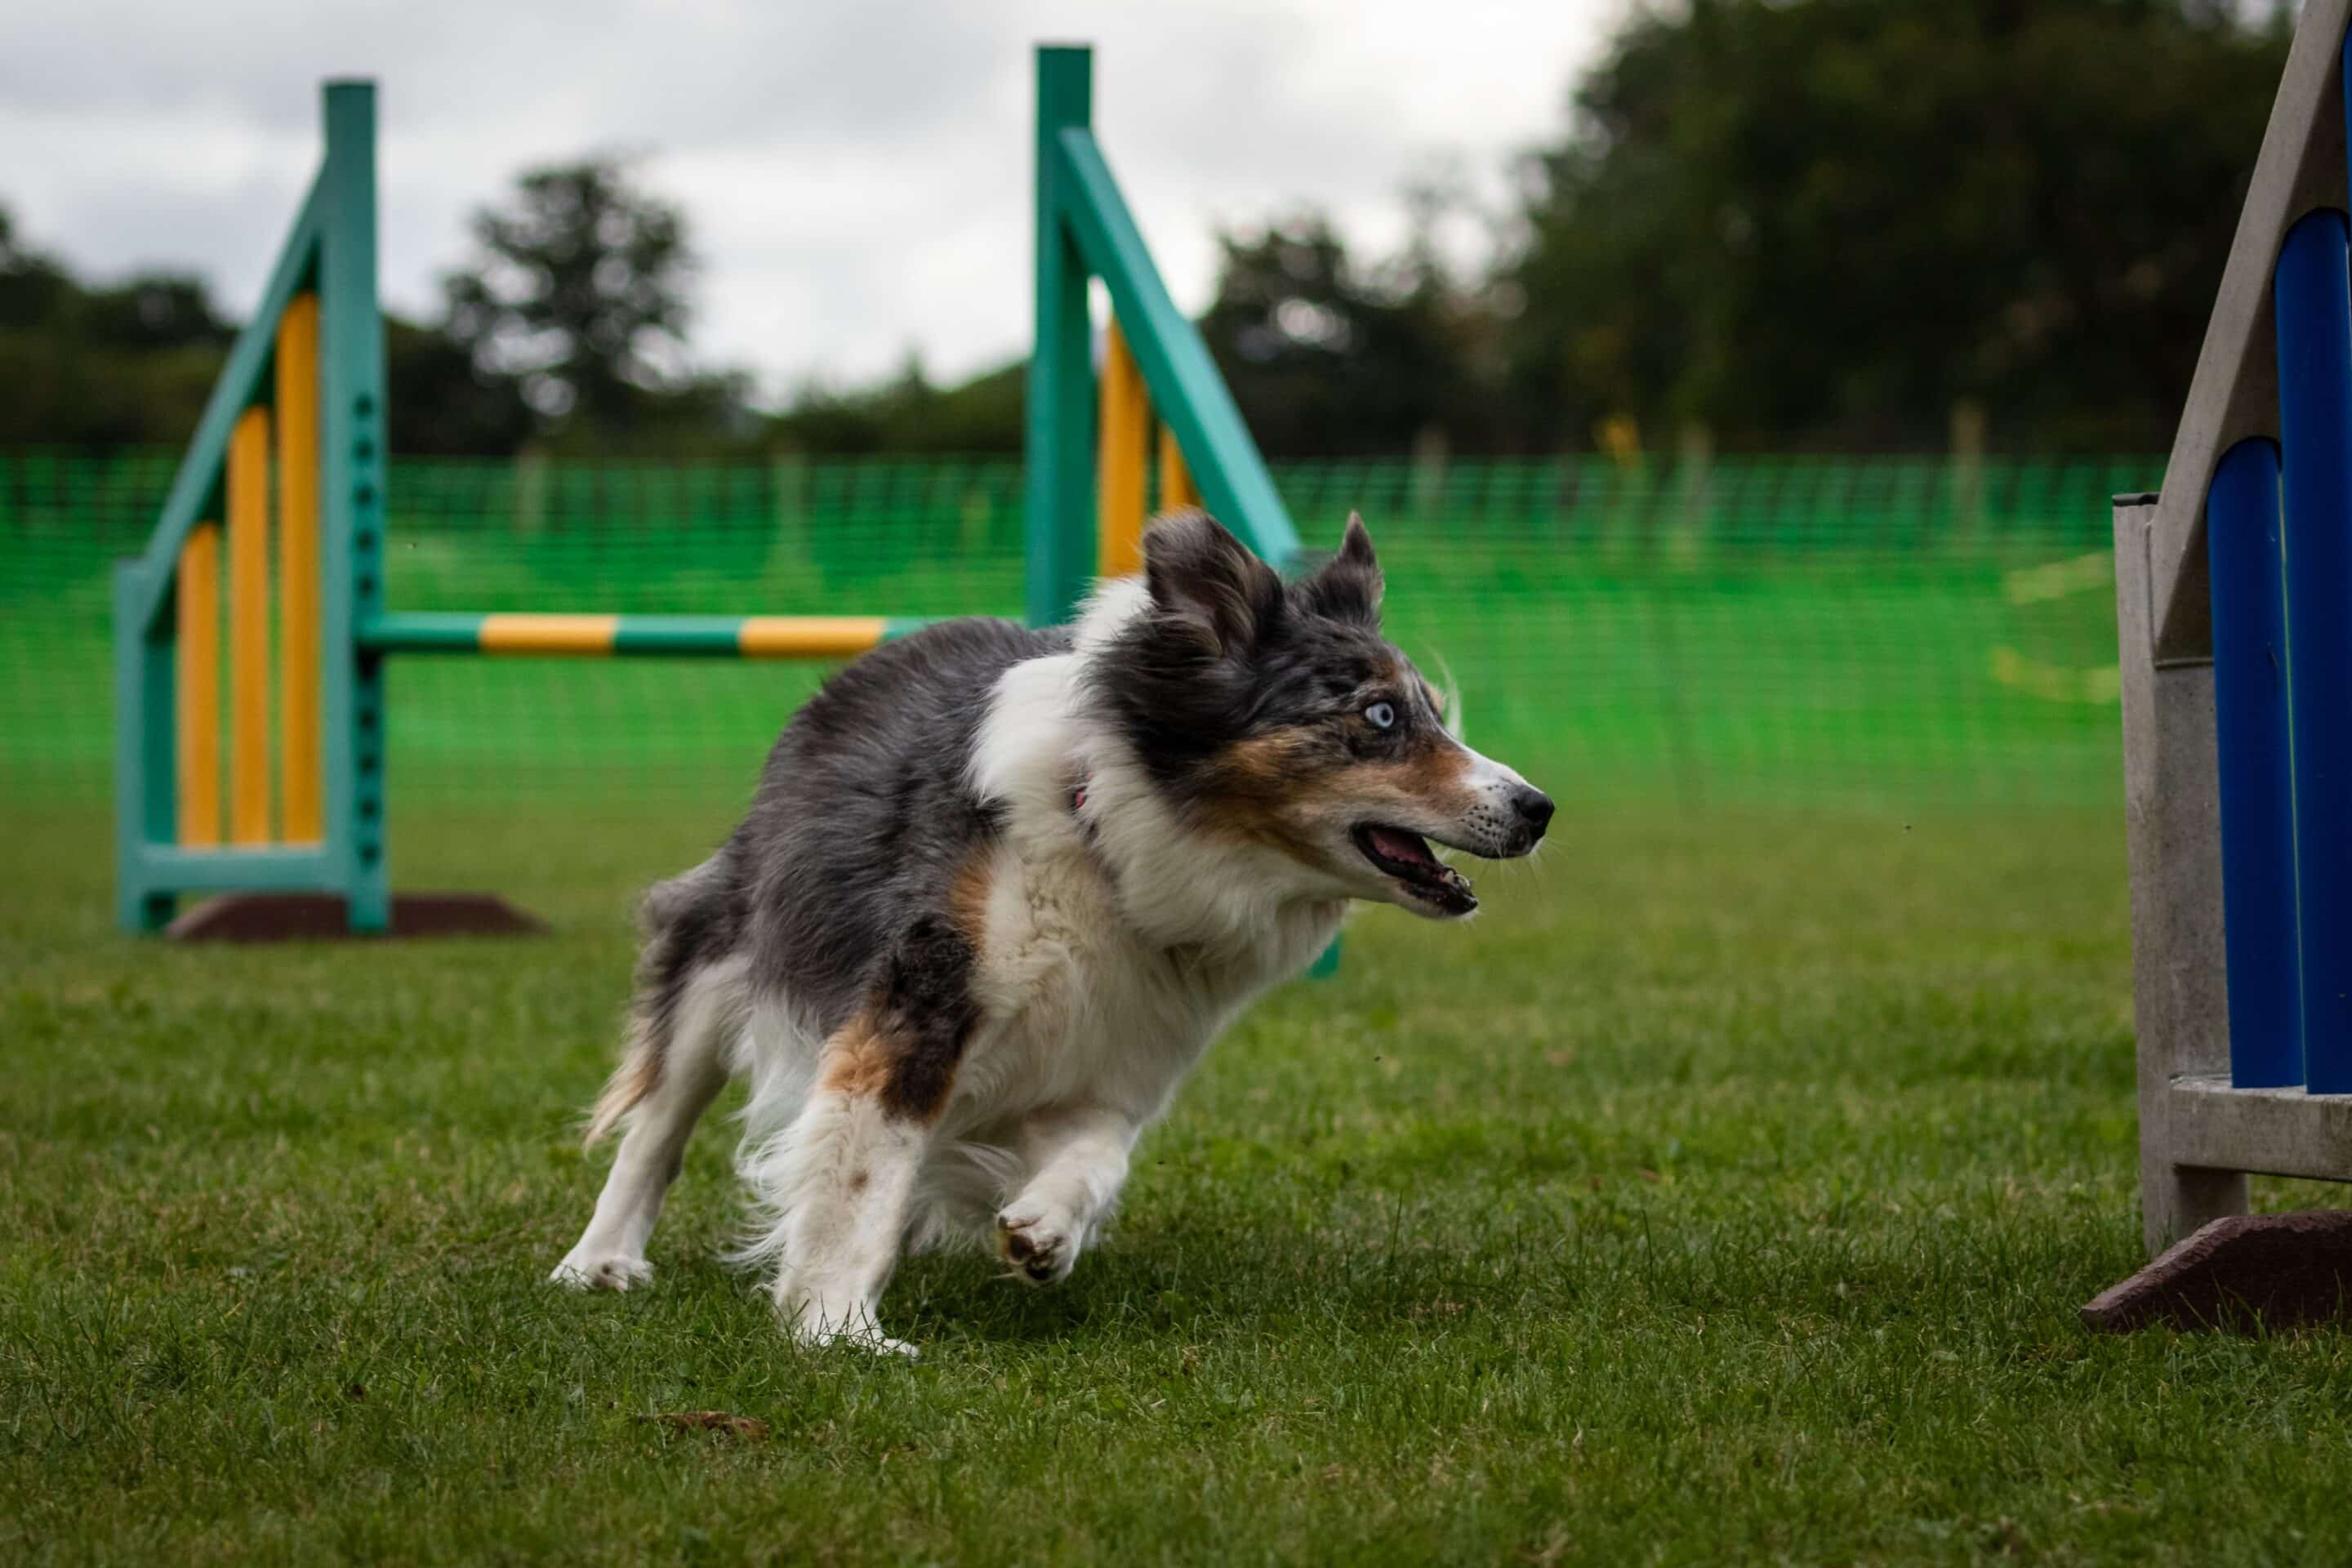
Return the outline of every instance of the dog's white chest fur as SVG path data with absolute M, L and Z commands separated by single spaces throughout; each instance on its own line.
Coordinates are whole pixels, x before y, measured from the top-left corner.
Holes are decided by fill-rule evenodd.
M 1004 834 L 990 863 L 974 991 L 982 1016 L 960 1073 L 950 1121 L 978 1131 L 999 1118 L 1047 1105 L 1094 1100 L 1139 1123 L 1153 1120 L 1209 1042 L 1252 996 L 1310 960 L 1338 928 L 1341 903 L 1265 901 L 1256 848 L 1207 840 L 1179 824 L 1122 743 L 1087 721 L 1076 687 L 1078 655 L 1030 660 L 1003 677 L 974 752 L 973 785 L 1004 812 Z

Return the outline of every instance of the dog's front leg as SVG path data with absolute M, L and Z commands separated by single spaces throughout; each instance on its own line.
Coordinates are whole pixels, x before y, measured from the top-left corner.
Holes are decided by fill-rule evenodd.
M 912 1356 L 915 1347 L 883 1334 L 877 1321 L 878 1301 L 897 1262 L 911 1191 L 930 1140 L 929 1122 L 892 1113 L 879 1095 L 824 1086 L 814 1092 L 797 1121 L 783 1168 L 771 1178 L 785 1210 L 781 1268 L 772 1289 L 777 1310 L 788 1328 L 805 1343 L 823 1345 L 843 1341 Z
M 854 1020 L 826 1042 L 817 1084 L 787 1136 L 751 1175 L 780 1215 L 774 1247 L 782 1263 L 772 1289 L 780 1314 L 796 1337 L 814 1345 L 846 1341 L 912 1356 L 915 1348 L 881 1333 L 877 1316 L 877 1303 L 896 1264 L 907 1224 L 911 1193 L 947 1104 L 973 1012 L 961 992 L 961 945 L 919 927 L 893 956 L 880 1005 Z
M 1030 1177 L 997 1216 L 999 1251 L 1024 1279 L 1042 1284 L 1064 1279 L 1118 1195 L 1129 1171 L 1129 1153 L 1140 1128 L 1136 1119 L 1104 1105 L 1088 1104 L 1052 1109 L 1032 1117 L 1022 1128 L 1017 1145 Z

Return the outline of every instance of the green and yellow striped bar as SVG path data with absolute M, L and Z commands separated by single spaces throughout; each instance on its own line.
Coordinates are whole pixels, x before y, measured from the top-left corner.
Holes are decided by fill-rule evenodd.
M 407 612 L 374 616 L 359 627 L 359 644 L 368 651 L 571 657 L 640 656 L 775 659 L 828 659 L 850 658 L 931 624 L 924 618 L 870 616 L 761 616 Z

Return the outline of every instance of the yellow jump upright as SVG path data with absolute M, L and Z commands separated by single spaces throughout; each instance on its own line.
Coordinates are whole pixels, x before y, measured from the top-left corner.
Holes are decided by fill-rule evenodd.
M 206 521 L 192 527 L 180 550 L 174 570 L 175 645 L 174 652 L 175 838 L 182 848 L 265 847 L 288 840 L 316 843 L 324 836 L 321 785 L 317 306 L 307 294 L 291 302 L 279 327 L 276 379 L 279 410 L 276 485 L 281 516 L 279 621 L 273 623 L 271 581 L 272 417 L 263 406 L 249 407 L 237 416 L 226 443 L 224 479 L 226 525 Z M 284 724 L 273 763 L 270 724 L 273 655 L 282 686 Z M 273 822 L 273 765 L 282 786 L 285 817 L 282 835 Z M 226 625 L 226 702 L 222 683 L 224 619 Z M 226 799 L 223 794 L 224 713 L 226 717 Z
M 1097 574 L 1106 578 L 1131 574 L 1142 569 L 1142 540 L 1147 520 L 1148 468 L 1155 420 L 1145 379 L 1116 317 L 1108 323 L 1098 389 L 1097 474 Z M 1202 505 L 1201 495 L 1187 467 L 1174 430 L 1163 425 L 1156 427 L 1160 511 Z
M 1201 506 L 1201 495 L 1185 463 L 1174 430 L 1163 425 L 1160 431 L 1159 454 L 1160 507 L 1161 510 Z
M 1146 458 L 1151 413 L 1143 376 L 1115 319 L 1108 327 L 1099 392 L 1097 475 L 1097 574 L 1107 577 L 1129 575 L 1142 569 L 1141 542 L 1146 510 Z
M 227 458 L 230 676 L 230 843 L 241 846 L 265 845 L 271 840 L 268 716 L 270 632 L 268 573 L 269 416 L 265 410 L 252 407 L 240 416 L 230 440 Z
M 175 573 L 176 639 L 173 653 L 175 698 L 176 840 L 183 847 L 215 847 L 221 843 L 219 708 L 219 567 L 221 530 L 215 522 L 202 522 L 191 531 L 181 548 Z
M 316 295 L 305 293 L 289 301 L 278 332 L 275 374 L 278 510 L 279 803 L 282 837 L 290 843 L 318 843 L 324 837 L 321 700 L 320 466 L 318 348 L 319 310 Z

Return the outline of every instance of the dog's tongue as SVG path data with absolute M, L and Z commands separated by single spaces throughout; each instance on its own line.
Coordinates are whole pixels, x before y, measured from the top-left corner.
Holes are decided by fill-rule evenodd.
M 1369 830 L 1369 837 L 1382 855 L 1393 860 L 1430 865 L 1438 864 L 1421 837 L 1384 827 L 1376 827 Z

